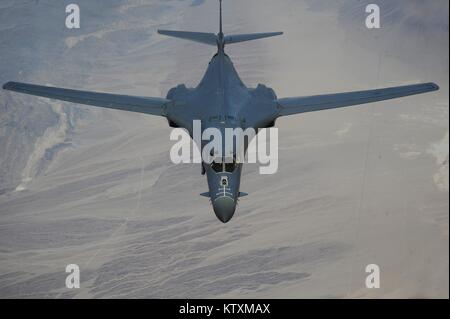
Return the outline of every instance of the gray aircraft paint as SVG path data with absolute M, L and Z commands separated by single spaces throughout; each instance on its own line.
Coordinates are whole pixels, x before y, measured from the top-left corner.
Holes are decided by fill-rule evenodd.
M 223 132 L 227 128 L 264 128 L 273 126 L 278 117 L 369 103 L 439 90 L 435 83 L 428 83 L 365 91 L 278 99 L 273 90 L 263 85 L 259 85 L 255 88 L 248 88 L 241 80 L 230 58 L 225 52 L 225 45 L 264 38 L 283 34 L 281 32 L 235 35 L 225 36 L 222 31 L 222 14 L 220 9 L 220 32 L 216 35 L 212 33 L 190 32 L 159 30 L 159 33 L 208 45 L 217 45 L 218 51 L 213 57 L 201 82 L 196 88 L 188 88 L 184 85 L 179 85 L 168 92 L 166 99 L 149 97 L 138 97 L 64 89 L 16 82 L 9 82 L 4 85 L 3 89 L 77 103 L 166 117 L 172 127 L 186 128 L 192 136 L 193 120 L 202 120 L 202 131 L 213 126 Z M 226 224 L 234 215 L 239 197 L 246 195 L 240 192 L 242 164 L 236 163 L 234 170 L 217 172 L 212 165 L 203 164 L 203 172 L 207 175 L 210 197 L 216 216 Z

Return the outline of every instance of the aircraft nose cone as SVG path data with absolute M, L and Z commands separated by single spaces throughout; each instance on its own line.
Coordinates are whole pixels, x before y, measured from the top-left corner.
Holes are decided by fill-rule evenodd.
M 235 201 L 231 198 L 227 197 L 219 197 L 214 201 L 213 205 L 214 211 L 218 219 L 224 223 L 226 223 L 230 221 L 235 213 L 236 205 Z

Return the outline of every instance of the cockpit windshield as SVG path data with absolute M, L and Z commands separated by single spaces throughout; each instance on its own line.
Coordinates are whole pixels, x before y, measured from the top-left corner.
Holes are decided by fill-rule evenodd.
M 220 162 L 221 163 L 214 161 L 211 166 L 214 171 L 218 173 L 223 171 L 223 164 L 224 163 Z
M 236 168 L 236 162 L 234 161 L 231 163 L 225 163 L 225 171 L 229 173 L 233 173 Z
M 235 170 L 237 166 L 237 164 L 235 159 L 232 160 L 234 161 L 229 160 L 225 160 L 225 158 L 221 160 L 219 159 L 214 160 L 211 166 L 214 171 L 218 173 L 222 172 L 233 173 Z

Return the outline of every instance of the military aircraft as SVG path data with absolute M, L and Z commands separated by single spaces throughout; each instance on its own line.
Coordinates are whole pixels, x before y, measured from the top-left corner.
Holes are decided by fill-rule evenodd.
M 353 92 L 300 97 L 277 98 L 274 90 L 261 84 L 254 88 L 248 88 L 241 80 L 230 58 L 225 52 L 225 46 L 248 41 L 282 35 L 282 32 L 224 35 L 222 27 L 222 0 L 219 0 L 220 10 L 219 34 L 198 32 L 158 30 L 159 34 L 217 47 L 217 52 L 211 60 L 203 78 L 196 88 L 188 88 L 183 84 L 173 88 L 169 91 L 166 98 L 131 96 L 83 91 L 14 82 L 5 83 L 2 89 L 81 104 L 166 117 L 170 126 L 187 129 L 192 139 L 194 120 L 201 120 L 202 130 L 213 127 L 223 131 L 227 128 L 257 129 L 273 127 L 278 117 L 371 103 L 439 90 L 438 84 L 427 83 Z M 215 213 L 218 219 L 224 223 L 229 222 L 234 215 L 239 198 L 248 194 L 240 192 L 240 182 L 243 163 L 236 160 L 234 155 L 231 161 L 220 157 L 209 164 L 202 160 L 202 173 L 207 175 L 209 192 L 201 194 L 210 198 Z M 205 146 L 202 142 L 201 149 Z

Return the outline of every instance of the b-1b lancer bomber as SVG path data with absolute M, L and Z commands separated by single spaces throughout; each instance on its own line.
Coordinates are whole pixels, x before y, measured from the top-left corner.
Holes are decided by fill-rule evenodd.
M 299 97 L 278 98 L 273 90 L 263 85 L 259 85 L 255 88 L 248 88 L 241 80 L 230 58 L 224 50 L 227 45 L 281 35 L 282 32 L 224 35 L 222 28 L 222 1 L 220 0 L 220 28 L 218 34 L 197 32 L 158 30 L 159 34 L 217 47 L 217 52 L 211 60 L 203 78 L 197 88 L 188 88 L 182 84 L 171 89 L 165 98 L 131 96 L 84 91 L 14 82 L 5 83 L 2 89 L 75 103 L 166 117 L 170 127 L 186 129 L 193 139 L 193 121 L 200 121 L 202 132 L 209 128 L 215 128 L 222 132 L 227 128 L 257 129 L 274 127 L 276 120 L 280 117 L 376 102 L 439 90 L 435 83 L 427 83 L 355 92 Z M 209 197 L 217 218 L 224 223 L 230 222 L 234 214 L 239 197 L 247 194 L 240 192 L 240 185 L 243 162 L 237 160 L 236 153 L 226 157 L 214 158 L 212 162 L 206 160 L 202 157 L 202 173 L 207 175 L 209 191 L 203 195 Z M 200 147 L 201 152 L 205 146 L 203 142 Z

